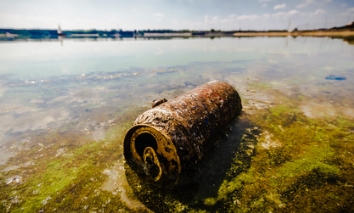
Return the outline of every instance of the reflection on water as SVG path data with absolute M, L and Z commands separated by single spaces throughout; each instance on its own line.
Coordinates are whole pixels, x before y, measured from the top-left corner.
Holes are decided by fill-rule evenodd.
M 194 210 L 217 211 L 237 209 L 244 211 L 271 211 L 287 207 L 291 209 L 303 208 L 309 200 L 315 199 L 318 204 L 332 202 L 338 203 L 316 206 L 326 211 L 338 211 L 347 208 L 352 201 L 341 189 L 353 194 L 353 163 L 354 75 L 353 47 L 338 39 L 297 37 L 299 38 L 250 38 L 139 40 L 107 41 L 67 40 L 61 45 L 56 42 L 12 42 L 0 43 L 0 139 L 1 188 L 6 192 L 0 196 L 2 201 L 1 212 L 24 208 L 28 211 L 51 210 L 130 210 L 177 211 L 190 211 Z M 170 99 L 210 80 L 221 80 L 229 82 L 237 89 L 243 99 L 244 113 L 228 132 L 222 133 L 221 144 L 201 168 L 198 184 L 173 195 L 150 191 L 132 175 L 127 175 L 122 152 L 122 137 L 139 113 L 151 107 L 151 101 L 158 98 Z M 323 189 L 332 190 L 332 194 L 321 195 Z M 189 193 L 188 200 L 182 199 L 179 194 Z M 324 183 L 316 186 L 309 179 Z M 256 193 L 255 185 L 264 192 Z M 162 207 L 158 202 L 166 202 Z

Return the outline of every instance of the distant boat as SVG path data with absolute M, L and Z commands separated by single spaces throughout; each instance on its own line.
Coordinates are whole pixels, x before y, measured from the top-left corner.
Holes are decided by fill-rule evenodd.
M 6 38 L 11 39 L 13 39 L 19 35 L 8 33 L 10 32 L 6 32 Z
M 60 25 L 58 25 L 58 29 L 57 32 L 58 36 L 65 36 L 65 35 L 62 31 Z

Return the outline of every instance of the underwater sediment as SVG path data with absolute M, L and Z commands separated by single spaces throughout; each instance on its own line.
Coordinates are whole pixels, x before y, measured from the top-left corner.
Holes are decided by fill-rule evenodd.
M 126 110 L 123 117 L 118 117 L 106 131 L 106 135 L 102 140 L 94 141 L 90 137 L 70 131 L 61 132 L 52 130 L 46 134 L 41 134 L 32 138 L 32 149 L 22 150 L 20 154 L 11 158 L 1 169 L 1 212 L 76 211 L 123 211 L 138 212 L 144 211 L 165 212 L 204 212 L 215 211 L 238 212 L 270 211 L 339 212 L 351 212 L 353 207 L 354 180 L 353 143 L 353 120 L 344 118 L 311 118 L 305 115 L 299 107 L 299 100 L 293 100 L 272 91 L 283 103 L 275 103 L 271 107 L 254 111 L 247 110 L 249 103 L 245 103 L 246 109 L 236 122 L 230 124 L 211 154 L 201 162 L 198 172 L 202 174 L 193 183 L 170 192 L 158 190 L 145 183 L 145 181 L 126 165 L 123 155 L 123 146 L 124 134 L 131 127 L 133 119 L 147 109 Z

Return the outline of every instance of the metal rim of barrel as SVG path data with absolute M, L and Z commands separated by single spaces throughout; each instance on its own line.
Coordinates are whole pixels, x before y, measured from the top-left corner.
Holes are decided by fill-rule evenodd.
M 241 99 L 236 89 L 226 82 L 218 81 L 211 81 L 195 88 L 187 92 L 151 109 L 146 111 L 137 117 L 132 127 L 128 130 L 124 139 L 124 155 L 127 161 L 128 165 L 140 175 L 142 175 L 156 185 L 179 185 L 181 176 L 189 170 L 197 165 L 210 150 L 213 145 L 215 140 L 220 134 L 237 116 L 241 114 L 242 108 Z

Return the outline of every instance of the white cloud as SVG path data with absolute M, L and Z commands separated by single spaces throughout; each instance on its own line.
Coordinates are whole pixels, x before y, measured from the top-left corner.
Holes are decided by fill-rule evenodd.
M 221 19 L 220 22 L 223 23 L 232 23 L 234 20 L 227 18 L 223 19 Z
M 239 16 L 235 19 L 238 20 L 255 20 L 259 18 L 259 17 L 260 16 L 256 15 L 252 14 L 254 15 L 245 15 Z
M 234 14 L 230 15 L 228 18 L 222 19 L 220 20 L 223 22 L 231 22 L 243 20 L 243 21 L 250 20 L 254 20 L 259 18 L 259 16 L 254 14 L 252 15 L 244 15 L 238 16 Z
M 270 14 L 266 13 L 262 15 L 262 18 L 264 19 L 268 19 L 272 16 Z
M 284 3 L 282 4 L 281 4 L 274 6 L 273 10 L 274 9 L 275 10 L 282 9 L 286 8 L 286 4 Z
M 209 23 L 210 21 L 210 19 L 208 15 L 205 15 L 204 17 L 204 21 L 205 23 Z
M 299 13 L 297 10 L 292 10 L 288 12 L 287 15 L 291 16 L 295 15 Z
M 268 4 L 263 4 L 262 7 L 266 7 L 267 5 Z
M 296 10 L 290 10 L 292 11 L 284 12 L 279 12 L 271 15 L 271 17 L 278 18 L 287 18 L 291 16 L 293 16 L 297 14 L 298 14 L 300 13 Z
M 162 13 L 154 13 L 153 16 L 158 17 L 163 17 L 165 15 Z
M 321 9 L 317 9 L 312 15 L 312 16 L 321 15 L 325 14 L 327 12 Z
M 220 21 L 218 20 L 220 20 L 218 16 L 214 16 L 211 21 L 211 23 L 216 23 Z
M 198 23 L 189 24 L 188 26 L 194 26 L 200 29 L 208 28 L 221 29 L 228 29 L 232 30 L 239 29 L 245 30 L 250 29 L 264 30 L 271 29 L 292 29 L 296 27 L 304 27 L 302 23 L 306 23 L 306 21 L 310 20 L 314 20 L 323 17 L 331 12 L 320 7 L 319 7 L 307 12 L 301 12 L 301 10 L 295 9 L 291 10 L 275 11 L 273 13 L 253 14 L 246 14 L 248 13 L 240 14 L 228 14 L 224 16 L 214 16 L 206 15 L 200 18 Z M 352 11 L 353 16 L 354 18 L 354 8 L 348 8 L 344 11 Z M 290 28 L 290 19 L 293 25 Z M 319 26 L 315 28 L 322 27 Z
M 297 8 L 301 8 L 306 7 L 310 5 L 316 1 L 314 0 L 305 0 L 304 2 L 296 6 Z
M 284 12 L 280 12 L 272 14 L 267 13 L 260 15 L 253 14 L 241 15 L 232 14 L 227 16 L 228 17 L 219 17 L 217 16 L 211 17 L 207 15 L 204 16 L 204 23 L 209 24 L 234 24 L 253 23 L 259 21 L 272 20 L 279 19 L 288 18 L 295 15 L 300 13 L 296 10 L 290 10 L 292 11 Z M 316 13 L 320 13 L 323 11 L 319 11 Z
M 269 14 L 265 14 L 261 16 L 255 15 L 256 14 L 246 15 L 241 15 L 239 16 L 235 14 L 232 14 L 226 17 L 225 18 L 216 16 L 212 17 L 212 18 L 207 15 L 204 16 L 204 23 L 209 24 L 222 24 L 243 23 L 246 21 L 252 21 L 259 20 L 260 18 L 264 19 L 268 19 L 270 16 Z

